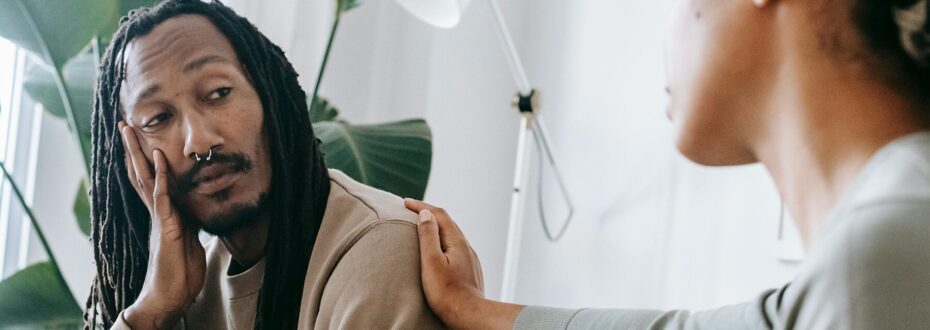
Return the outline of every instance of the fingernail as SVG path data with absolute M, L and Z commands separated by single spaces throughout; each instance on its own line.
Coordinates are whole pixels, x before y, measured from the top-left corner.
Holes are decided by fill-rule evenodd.
M 432 215 L 430 211 L 425 209 L 419 213 L 419 219 L 420 223 L 423 223 L 429 221 L 432 217 Z

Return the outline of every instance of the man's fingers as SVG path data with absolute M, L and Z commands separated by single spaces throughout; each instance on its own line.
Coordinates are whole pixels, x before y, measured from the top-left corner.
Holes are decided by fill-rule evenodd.
M 122 136 L 122 140 L 124 149 L 124 163 L 127 171 L 127 175 L 132 185 L 139 194 L 142 195 L 142 189 L 135 171 L 129 146 L 128 146 L 123 128 L 125 125 L 122 121 L 118 125 Z M 142 197 L 147 198 L 146 195 Z
M 427 210 L 422 210 L 419 214 L 418 234 L 422 267 L 425 269 L 429 266 L 433 265 L 445 259 L 441 246 L 439 232 L 439 228 L 432 213 Z
M 126 147 L 126 151 L 130 156 L 135 173 L 136 181 L 142 191 L 146 192 L 151 190 L 154 183 L 153 181 L 152 172 L 141 148 L 137 137 L 132 128 L 124 124 L 123 123 L 121 130 L 123 139 Z
M 163 237 L 180 240 L 184 238 L 178 218 L 175 216 L 168 192 L 167 169 L 168 165 L 161 151 L 157 149 L 153 151 L 153 157 L 155 160 L 156 175 L 152 198 L 154 205 L 154 212 L 152 221 L 158 223 L 153 223 L 153 226 L 159 226 Z
M 132 150 L 131 150 L 127 140 L 126 132 L 124 129 L 126 125 L 122 120 L 118 124 L 118 129 L 119 129 L 124 149 L 124 157 L 125 166 L 127 170 L 127 175 L 131 181 L 132 185 L 139 191 L 141 192 L 141 187 L 138 183 L 138 178 L 135 171 L 133 164 L 132 155 Z

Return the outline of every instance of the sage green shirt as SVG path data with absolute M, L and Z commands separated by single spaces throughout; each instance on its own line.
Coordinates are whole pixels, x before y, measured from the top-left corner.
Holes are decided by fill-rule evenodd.
M 880 149 L 869 161 L 841 198 L 811 249 L 797 277 L 790 283 L 780 288 L 766 291 L 751 302 L 700 312 L 679 311 L 576 309 L 559 309 L 533 306 L 527 307 L 518 317 L 515 329 L 930 329 L 930 133 L 924 131 L 901 138 Z

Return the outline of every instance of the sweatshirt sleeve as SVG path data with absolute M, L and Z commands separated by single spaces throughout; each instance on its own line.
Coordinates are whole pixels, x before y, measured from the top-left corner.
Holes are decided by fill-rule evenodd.
M 325 287 L 315 328 L 322 329 L 427 329 L 444 328 L 431 311 L 426 301 L 421 282 L 418 239 L 415 224 L 406 221 L 390 220 L 377 222 L 369 227 L 347 251 L 333 271 Z
M 562 309 L 528 305 L 518 316 L 514 329 L 647 329 L 654 330 L 663 329 L 768 329 L 772 328 L 769 317 L 774 314 L 774 309 L 766 306 L 766 300 L 775 297 L 780 290 L 767 290 L 755 301 L 705 311 L 695 312 L 680 310 L 665 311 L 637 309 Z
M 514 329 L 811 329 L 897 329 L 924 328 L 930 321 L 930 284 L 930 260 L 930 206 L 922 200 L 885 200 L 858 207 L 833 220 L 832 227 L 807 257 L 800 273 L 792 283 L 777 290 L 768 291 L 752 302 L 699 312 L 634 310 L 560 309 L 531 306 L 520 312 Z

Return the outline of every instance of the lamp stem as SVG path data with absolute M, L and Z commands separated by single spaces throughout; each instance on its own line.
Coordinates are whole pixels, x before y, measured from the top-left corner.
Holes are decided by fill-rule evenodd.
M 574 214 L 574 207 L 561 174 L 558 169 L 542 123 L 531 100 L 531 105 L 529 111 L 520 110 L 522 115 L 517 147 L 517 157 L 515 166 L 510 215 L 508 227 L 508 235 L 503 274 L 503 280 L 500 299 L 506 302 L 512 302 L 515 295 L 523 230 L 524 215 L 526 202 L 525 190 L 527 185 L 529 171 L 527 158 L 530 152 L 527 146 L 529 142 L 526 134 L 533 134 L 535 141 L 546 158 L 552 169 L 567 207 L 568 214 L 562 227 L 555 235 L 551 235 L 545 221 L 542 204 L 540 204 L 540 215 L 548 240 L 555 242 L 561 238 Z M 526 74 L 524 67 L 498 4 L 497 0 L 488 0 L 488 4 L 495 21 L 506 59 L 521 97 L 532 97 L 533 89 Z M 542 203 L 541 198 L 538 203 Z
M 513 76 L 514 80 L 517 85 L 519 93 L 524 96 L 529 95 L 532 90 L 532 87 L 527 76 L 518 52 L 512 39 L 511 34 L 507 26 L 499 6 L 497 0 L 488 0 L 488 4 L 494 18 L 503 49 Z

